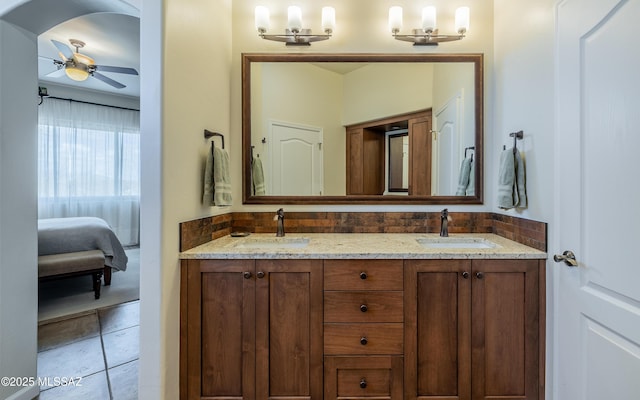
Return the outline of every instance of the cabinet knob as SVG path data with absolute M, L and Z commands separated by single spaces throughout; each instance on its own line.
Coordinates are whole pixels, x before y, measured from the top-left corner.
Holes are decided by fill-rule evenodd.
M 367 383 L 365 378 L 362 378 L 360 382 L 360 388 L 365 389 L 367 387 Z
M 243 272 L 243 277 L 246 279 L 250 279 L 252 275 L 251 273 L 252 272 L 247 271 Z
M 368 342 L 367 338 L 365 337 L 361 337 L 360 342 L 361 345 L 366 345 Z
M 481 272 L 476 272 L 476 276 L 478 279 L 482 279 L 484 278 L 484 274 Z
M 257 272 L 256 276 L 260 279 L 264 278 L 265 274 L 264 272 L 260 271 L 258 272 Z
M 367 279 L 367 273 L 365 272 L 361 272 L 360 274 L 360 278 L 364 280 Z
M 470 272 L 465 271 L 463 273 L 462 271 L 462 276 L 464 279 L 468 279 L 470 274 L 468 273 Z
M 367 312 L 368 310 L 368 308 L 366 304 L 362 304 L 360 307 L 361 312 Z

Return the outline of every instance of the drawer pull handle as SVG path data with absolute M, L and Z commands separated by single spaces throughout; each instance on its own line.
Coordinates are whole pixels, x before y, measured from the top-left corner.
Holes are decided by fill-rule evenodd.
M 259 279 L 260 279 L 264 278 L 265 274 L 264 272 L 260 271 L 258 272 L 256 273 L 258 274 L 256 274 Z
M 361 312 L 367 312 L 368 310 L 368 308 L 366 304 L 362 304 L 360 307 Z
M 465 271 L 463 273 L 462 271 L 462 276 L 464 279 L 468 279 L 470 274 L 468 273 L 470 272 Z
M 367 275 L 366 272 L 361 272 L 360 274 L 360 278 L 363 280 L 367 279 Z
M 244 272 L 243 273 L 243 277 L 246 279 L 250 279 L 252 274 L 250 273 L 252 272 L 246 271 Z
M 476 272 L 476 276 L 478 279 L 482 279 L 484 278 L 484 274 L 481 272 Z
M 361 345 L 366 345 L 368 342 L 367 338 L 365 337 L 361 337 L 360 342 Z
M 367 383 L 365 378 L 362 378 L 360 382 L 360 388 L 365 389 L 367 387 Z

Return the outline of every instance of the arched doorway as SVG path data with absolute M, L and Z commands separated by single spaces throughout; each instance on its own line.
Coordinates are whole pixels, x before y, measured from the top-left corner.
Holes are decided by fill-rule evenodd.
M 141 114 L 141 131 L 160 132 L 161 99 L 156 92 L 160 85 L 161 45 L 157 40 L 160 35 L 162 5 L 156 2 L 146 2 L 141 16 L 141 0 L 98 0 L 87 2 L 72 0 L 61 0 L 54 2 L 46 0 L 8 0 L 0 5 L 0 302 L 0 359 L 12 361 L 0 363 L 0 376 L 36 377 L 37 283 L 37 209 L 36 140 L 37 103 L 35 94 L 37 89 L 36 35 L 66 20 L 82 15 L 98 12 L 116 12 L 142 17 L 141 40 L 154 42 L 143 49 L 141 68 L 148 88 L 141 91 L 141 102 L 144 108 Z M 140 392 L 140 398 L 154 398 L 161 392 L 160 333 L 155 329 L 146 330 L 145 326 L 159 326 L 160 278 L 149 280 L 141 290 L 147 300 L 141 303 L 141 331 L 145 331 L 145 346 L 141 347 L 140 368 L 140 381 L 155 382 L 146 386 L 146 393 Z M 142 265 L 146 257 L 159 260 L 160 233 L 148 234 L 157 230 L 156 222 L 160 217 L 159 198 L 147 198 L 149 210 L 141 215 L 141 221 L 152 220 L 141 232 L 141 240 L 145 242 L 146 254 L 141 254 Z M 37 395 L 38 387 L 16 387 L 0 386 L 0 398 L 30 399 Z M 142 154 L 143 162 L 154 166 L 160 164 L 160 136 L 145 138 L 148 153 Z M 159 184 L 158 173 L 149 168 L 142 171 L 143 189 L 155 193 Z

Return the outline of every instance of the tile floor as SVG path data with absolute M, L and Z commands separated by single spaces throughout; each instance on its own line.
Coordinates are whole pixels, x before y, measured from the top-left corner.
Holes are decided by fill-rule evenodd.
M 42 323 L 38 329 L 38 376 L 43 384 L 38 399 L 43 400 L 56 399 L 75 400 L 137 400 L 138 396 L 139 318 L 139 300 L 114 306 L 86 312 L 69 318 Z M 54 386 L 56 382 L 65 379 L 79 381 L 79 385 L 70 384 Z

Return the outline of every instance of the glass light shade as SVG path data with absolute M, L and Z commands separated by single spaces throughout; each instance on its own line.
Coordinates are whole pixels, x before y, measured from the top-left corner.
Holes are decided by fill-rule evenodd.
M 389 28 L 391 32 L 399 32 L 402 28 L 402 18 L 403 20 L 402 11 L 403 13 L 402 7 L 394 6 L 389 9 Z
M 83 81 L 87 79 L 89 75 L 89 73 L 84 69 L 72 66 L 69 66 L 65 68 L 65 72 L 67 76 L 71 79 L 75 81 Z
M 76 62 L 83 64 L 87 66 L 92 65 L 96 64 L 95 63 L 94 59 L 83 54 L 78 53 L 74 53 L 74 57 Z
M 270 24 L 270 16 L 268 8 L 264 6 L 256 6 L 255 11 L 255 29 L 261 32 L 265 32 L 269 30 Z
M 469 28 L 470 12 L 469 7 L 461 7 L 456 10 L 455 17 L 455 30 L 459 33 L 463 32 L 467 32 Z
M 302 22 L 301 11 L 300 7 L 296 6 L 288 6 L 288 27 L 290 31 L 294 32 L 299 32 L 302 28 Z
M 335 28 L 335 9 L 332 7 L 322 7 L 322 28 L 324 32 L 332 32 Z
M 422 27 L 425 32 L 432 31 L 436 29 L 436 10 L 434 6 L 429 6 L 422 9 Z

